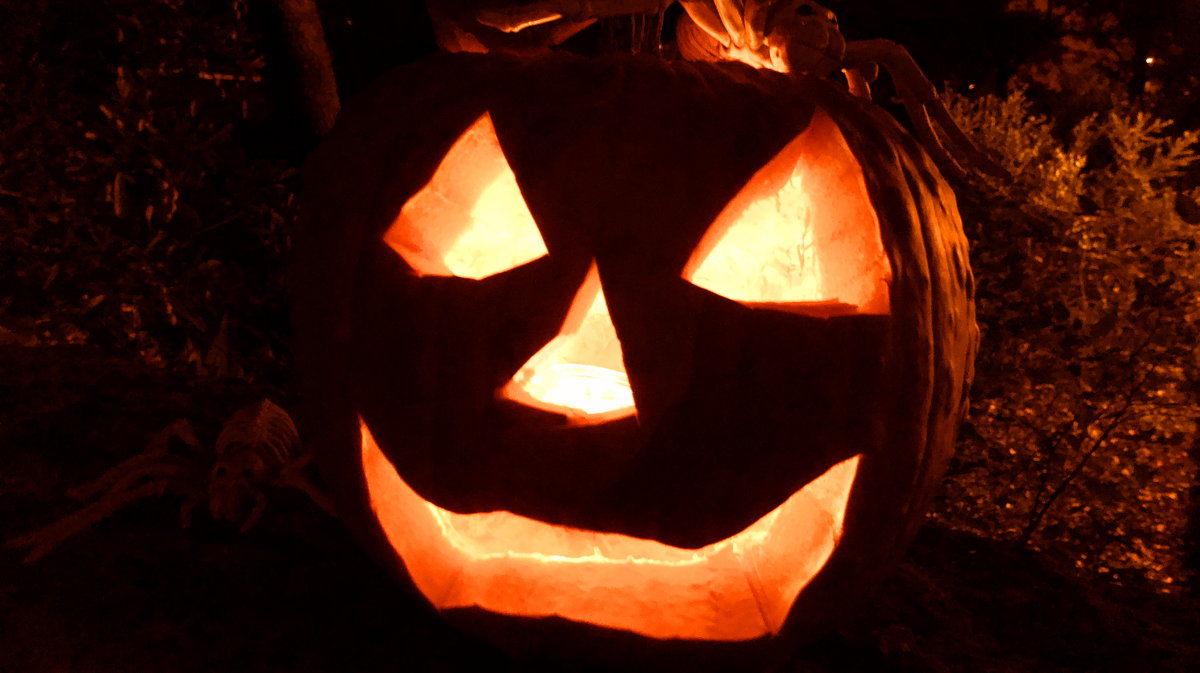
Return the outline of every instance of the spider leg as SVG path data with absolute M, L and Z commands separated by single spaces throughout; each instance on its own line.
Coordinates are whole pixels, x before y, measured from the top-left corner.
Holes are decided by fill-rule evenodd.
M 255 498 L 254 505 L 250 512 L 239 528 L 239 533 L 243 534 L 249 531 L 261 518 L 265 510 L 267 503 L 267 497 L 260 491 L 255 493 Z
M 693 23 L 705 33 L 709 35 L 724 47 L 729 47 L 732 43 L 731 36 L 711 0 L 680 0 L 680 3 Z
M 315 484 L 301 471 L 311 460 L 311 455 L 306 454 L 290 462 L 282 468 L 274 483 L 279 486 L 295 488 L 309 497 L 314 503 L 331 516 L 336 516 L 332 499 L 319 487 Z
M 918 138 L 925 149 L 943 169 L 961 179 L 965 178 L 968 174 L 966 170 L 946 148 L 942 143 L 933 126 L 926 107 L 920 103 L 902 101 Z
M 849 92 L 854 95 L 871 101 L 870 80 L 861 72 L 856 68 L 843 68 L 842 71 L 847 83 Z
M 956 123 L 940 98 L 925 107 L 943 133 L 947 136 L 958 151 L 966 155 L 970 164 L 983 171 L 996 177 L 1008 179 L 1012 177 L 1011 173 L 997 163 L 970 140 Z
M 558 20 L 564 18 L 563 14 L 550 8 L 557 3 L 545 3 L 538 5 L 532 5 L 490 10 L 479 10 L 475 18 L 479 23 L 509 33 L 515 33 L 527 28 Z
M 189 529 L 192 521 L 192 513 L 198 504 L 199 505 L 203 498 L 199 490 L 193 490 L 186 495 L 184 502 L 180 505 L 179 517 L 181 529 Z
M 134 502 L 153 495 L 160 496 L 172 488 L 174 478 L 181 469 L 178 458 L 170 455 L 169 441 L 176 438 L 194 450 L 200 448 L 190 421 L 178 419 L 152 437 L 146 450 L 123 461 L 103 473 L 99 478 L 68 491 L 71 497 L 85 501 L 103 493 L 99 499 L 70 514 L 39 529 L 25 533 L 6 542 L 5 547 L 30 549 L 23 562 L 29 563 L 40 559 L 70 537 L 94 525 Z
M 777 0 L 746 0 L 744 7 L 745 38 L 749 47 L 756 50 L 761 47 L 766 33 L 766 26 L 770 8 L 779 2 Z
M 112 489 L 119 483 L 128 481 L 128 475 L 137 474 L 159 463 L 165 456 L 164 452 L 156 451 L 152 448 L 133 456 L 117 464 L 92 481 L 67 490 L 67 495 L 76 500 L 89 500 L 104 491 Z
M 741 0 L 711 0 L 726 32 L 730 37 L 735 46 L 742 46 L 747 44 L 747 35 L 742 13 Z
M 914 130 L 925 148 L 937 161 L 950 171 L 961 176 L 966 174 L 963 164 L 972 169 L 998 177 L 1010 177 L 1007 171 L 976 146 L 961 130 L 947 111 L 936 90 L 904 47 L 889 40 L 875 39 L 847 43 L 846 65 L 849 69 L 872 63 L 886 68 L 895 83 L 897 92 L 914 125 Z M 934 126 L 935 122 L 945 135 L 948 145 L 943 143 Z
M 138 483 L 147 479 L 160 480 L 166 480 L 180 471 L 179 466 L 163 462 L 157 462 L 145 464 L 139 462 L 132 465 L 121 474 L 115 476 L 110 482 L 105 490 L 103 498 L 107 498 L 111 494 L 124 492 L 134 488 Z
M 592 0 L 542 0 L 518 6 L 477 10 L 474 18 L 481 24 L 507 32 L 514 33 L 524 29 L 561 19 L 580 21 L 632 14 L 646 14 L 660 12 L 669 4 L 671 0 L 609 0 L 603 3 Z
M 121 509 L 137 501 L 147 497 L 161 495 L 168 489 L 168 479 L 157 479 L 142 484 L 136 487 L 118 492 L 111 490 L 100 500 L 39 529 L 22 534 L 5 542 L 5 547 L 15 549 L 25 548 L 29 550 L 22 562 L 31 563 L 40 559 L 67 539 L 102 521 Z
M 67 494 L 75 500 L 88 500 L 102 492 L 113 488 L 120 482 L 129 483 L 128 475 L 135 474 L 162 461 L 168 454 L 168 444 L 171 439 L 178 439 L 193 449 L 199 449 L 200 444 L 196 437 L 190 422 L 185 419 L 178 419 L 150 438 L 146 450 L 119 463 L 108 470 L 95 480 L 68 490 Z

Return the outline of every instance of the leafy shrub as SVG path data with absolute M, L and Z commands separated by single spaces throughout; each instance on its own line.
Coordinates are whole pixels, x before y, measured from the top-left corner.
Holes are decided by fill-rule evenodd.
M 260 82 L 263 63 L 248 32 L 245 2 L 81 0 L 66 4 L 16 0 L 5 18 L 6 39 L 0 47 L 0 116 L 7 130 L 0 137 L 0 252 L 0 342 L 91 344 L 159 366 L 185 368 L 200 374 L 281 377 L 286 319 L 279 280 L 294 171 L 282 162 L 257 159 L 247 154 L 238 134 L 252 128 L 266 106 Z
M 1006 98 L 948 96 L 952 114 L 974 140 L 1000 154 L 1014 179 L 964 190 L 963 214 L 974 246 L 972 257 L 978 285 L 978 314 L 983 334 L 971 412 L 936 517 L 952 526 L 1016 540 L 1068 555 L 1078 567 L 1118 579 L 1150 578 L 1166 589 L 1184 580 L 1181 541 L 1196 505 L 1187 496 L 1197 468 L 1186 454 L 1197 435 L 1200 358 L 1200 228 L 1182 217 L 1177 207 L 1200 199 L 1200 187 L 1186 185 L 1185 173 L 1197 160 L 1198 131 L 1173 132 L 1170 124 L 1132 103 L 1084 119 L 1062 136 L 1055 133 L 1050 119 L 1036 113 L 1024 89 L 1016 88 Z

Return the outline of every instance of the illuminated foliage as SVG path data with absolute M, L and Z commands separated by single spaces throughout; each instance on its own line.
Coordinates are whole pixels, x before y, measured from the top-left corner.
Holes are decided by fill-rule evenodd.
M 970 423 L 938 516 L 943 521 L 986 534 L 1015 538 L 1067 555 L 1079 568 L 1119 578 L 1149 577 L 1166 590 L 1184 580 L 1181 542 L 1194 506 L 1187 492 L 1197 469 L 1186 453 L 1197 435 L 1197 374 L 1200 367 L 1200 257 L 1194 228 L 1181 214 L 1200 197 L 1200 189 L 1185 180 L 1186 169 L 1196 163 L 1197 131 L 1179 131 L 1134 102 L 1083 119 L 1063 138 L 1053 132 L 1048 117 L 1036 114 L 1024 90 L 1016 89 L 1007 98 L 951 99 L 958 122 L 984 144 L 1003 153 L 1014 183 L 982 188 L 963 219 L 975 222 L 973 261 L 979 280 L 979 314 L 984 333 Z

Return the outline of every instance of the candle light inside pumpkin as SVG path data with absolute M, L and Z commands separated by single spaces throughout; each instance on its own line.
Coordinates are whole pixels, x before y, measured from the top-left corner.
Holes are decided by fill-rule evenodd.
M 485 114 L 463 133 L 450 148 L 428 183 L 407 201 L 383 238 L 420 276 L 453 276 L 478 280 L 535 260 L 548 254 L 543 239 L 519 189 L 515 176 L 501 150 L 490 115 Z
M 597 269 L 593 263 L 573 301 L 560 333 L 526 362 L 501 392 L 503 396 L 537 408 L 564 413 L 579 421 L 593 423 L 628 416 L 636 412 L 634 398 L 625 369 L 619 340 L 611 320 Z

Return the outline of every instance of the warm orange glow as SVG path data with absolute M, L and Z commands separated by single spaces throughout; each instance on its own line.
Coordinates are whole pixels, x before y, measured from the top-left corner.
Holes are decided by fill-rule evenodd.
M 747 640 L 778 632 L 798 594 L 827 562 L 840 538 L 846 506 L 857 471 L 859 455 L 839 463 L 743 531 L 731 537 L 697 549 L 682 549 L 646 539 L 552 525 L 503 511 L 469 514 L 451 513 L 424 500 L 403 481 L 362 424 L 362 463 L 371 504 L 383 531 L 421 593 L 439 610 L 475 606 L 497 613 L 526 616 L 554 616 L 663 639 Z
M 405 203 L 395 221 L 384 235 L 384 240 L 419 274 L 481 279 L 532 261 L 547 254 L 547 249 L 502 151 L 489 114 L 485 114 L 460 136 L 446 154 L 427 185 Z
M 840 312 L 830 310 L 831 305 L 845 307 L 841 312 L 889 314 L 890 265 L 882 246 L 879 221 L 870 202 L 861 169 L 836 124 L 818 108 L 810 125 L 750 180 L 718 216 L 697 247 L 684 270 L 683 277 L 695 285 L 744 304 L 822 315 Z
M 785 73 L 790 72 L 789 66 L 778 48 L 772 47 L 764 54 L 761 50 L 752 48 L 748 46 L 740 46 L 732 45 L 721 49 L 723 59 L 741 62 L 759 69 L 769 69 Z
M 597 269 L 594 262 L 574 299 L 560 333 L 526 362 L 502 391 L 502 395 L 533 407 L 567 414 L 578 423 L 597 423 L 635 414 L 634 400 L 625 369 L 619 341 L 610 317 Z

